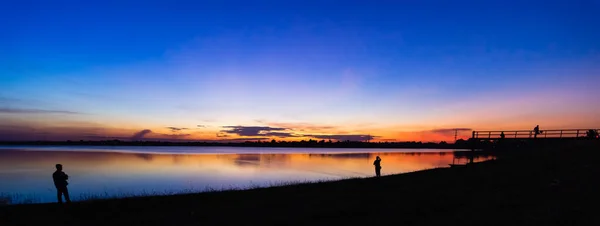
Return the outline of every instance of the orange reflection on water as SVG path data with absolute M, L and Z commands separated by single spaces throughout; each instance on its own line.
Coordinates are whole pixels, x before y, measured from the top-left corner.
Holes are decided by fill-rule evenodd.
M 373 176 L 374 172 L 373 161 L 378 154 L 382 159 L 382 174 L 392 174 L 446 166 L 454 161 L 453 152 L 402 153 L 398 152 L 376 153 L 311 153 L 239 154 L 172 154 L 72 151 L 40 151 L 6 150 L 0 149 L 0 180 L 12 182 L 0 184 L 0 192 L 19 193 L 33 193 L 41 197 L 44 202 L 53 201 L 54 191 L 51 175 L 57 162 L 63 164 L 65 172 L 70 176 L 70 187 L 72 196 L 76 199 L 78 195 L 92 193 L 112 194 L 129 193 L 138 193 L 142 191 L 179 191 L 187 189 L 200 190 L 206 187 L 217 188 L 244 187 L 290 181 L 303 181 Z M 488 159 L 483 157 L 477 161 Z M 298 148 L 292 151 L 299 152 Z

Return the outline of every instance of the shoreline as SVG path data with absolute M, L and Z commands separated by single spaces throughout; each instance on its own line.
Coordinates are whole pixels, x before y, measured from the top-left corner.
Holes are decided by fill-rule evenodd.
M 518 150 L 508 151 L 497 160 L 471 164 L 463 167 L 441 168 L 384 176 L 378 179 L 374 177 L 243 190 L 164 196 L 127 198 L 73 203 L 65 206 L 54 204 L 17 205 L 0 207 L 0 225 L 114 225 L 329 225 L 363 225 L 367 224 L 384 225 L 582 225 L 598 225 L 600 218 L 594 208 L 600 200 L 600 183 L 597 179 L 600 169 L 595 160 L 600 154 L 596 146 L 585 148 L 580 146 L 561 149 Z
M 410 173 L 423 170 L 448 167 L 452 164 L 463 164 L 467 162 L 470 155 L 475 156 L 474 161 L 479 162 L 494 158 L 491 154 L 486 152 L 476 153 L 469 151 L 447 151 L 441 150 L 422 152 L 415 150 L 408 152 L 397 151 L 389 152 L 381 152 L 381 150 L 373 150 L 373 152 L 345 152 L 326 153 L 322 152 L 304 153 L 291 153 L 287 152 L 271 153 L 153 153 L 145 153 L 105 150 L 64 150 L 60 148 L 56 150 L 24 149 L 4 149 L 0 146 L 0 158 L 11 156 L 21 156 L 21 159 L 37 156 L 36 158 L 62 156 L 73 153 L 80 157 L 84 156 L 88 159 L 102 158 L 99 154 L 125 154 L 117 158 L 142 154 L 146 156 L 192 156 L 196 155 L 221 156 L 240 156 L 238 158 L 245 156 L 281 156 L 300 155 L 310 158 L 314 157 L 319 158 L 335 159 L 340 158 L 345 159 L 370 159 L 378 155 L 385 158 L 391 156 L 398 158 L 404 156 L 417 159 L 421 156 L 445 156 L 445 163 L 434 165 L 423 164 L 423 167 L 412 167 L 399 169 L 396 164 L 385 165 L 386 171 L 384 175 L 392 175 Z M 271 180 L 264 180 L 254 183 L 252 178 L 230 182 L 235 185 L 220 184 L 216 181 L 202 181 L 188 187 L 181 187 L 174 183 L 172 187 L 159 186 L 158 190 L 150 185 L 133 187 L 127 191 L 118 189 L 81 192 L 86 189 L 85 183 L 76 185 L 71 192 L 72 199 L 76 200 L 95 199 L 108 199 L 158 195 L 159 196 L 229 190 L 246 190 L 261 187 L 261 188 L 288 185 L 293 185 L 329 182 L 352 178 L 367 178 L 374 175 L 372 170 L 365 171 L 361 170 L 355 171 L 351 168 L 342 168 L 343 173 L 325 170 L 313 171 L 309 168 L 301 170 L 300 174 L 308 172 L 315 172 L 319 174 L 327 174 L 329 178 L 309 178 L 287 179 L 283 177 L 275 178 Z M 37 187 L 47 186 L 48 190 L 24 193 L 16 189 L 0 190 L 0 206 L 10 203 L 14 204 L 51 203 L 55 201 L 52 188 L 46 184 L 37 183 Z M 36 180 L 29 183 L 18 183 L 24 185 L 19 187 L 32 190 L 31 185 L 41 180 Z M 287 170 L 295 168 L 278 167 L 274 170 Z M 122 186 L 125 184 L 121 183 L 116 185 Z M 10 161 L 6 161 L 10 166 Z

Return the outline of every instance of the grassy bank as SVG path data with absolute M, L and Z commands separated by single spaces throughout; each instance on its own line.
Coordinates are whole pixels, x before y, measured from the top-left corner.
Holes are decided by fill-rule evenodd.
M 571 148 L 562 150 L 554 149 L 550 150 L 538 149 L 502 155 L 498 160 L 474 164 L 467 167 L 436 169 L 379 178 L 353 179 L 332 182 L 305 184 L 248 190 L 154 197 L 144 197 L 74 203 L 68 206 L 61 206 L 53 204 L 17 205 L 0 208 L 0 225 L 251 225 L 500 225 L 600 225 L 600 217 L 596 216 L 600 199 L 599 165 L 595 162 L 600 155 L 597 148 Z

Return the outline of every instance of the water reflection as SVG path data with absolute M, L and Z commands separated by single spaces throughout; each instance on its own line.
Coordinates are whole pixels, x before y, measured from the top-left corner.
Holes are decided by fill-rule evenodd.
M 61 163 L 70 177 L 70 194 L 75 200 L 83 194 L 108 194 L 112 195 L 138 193 L 142 191 L 160 191 L 202 190 L 208 187 L 218 189 L 234 187 L 246 187 L 252 185 L 268 185 L 276 182 L 336 179 L 350 177 L 374 176 L 373 160 L 378 154 L 382 159 L 382 175 L 406 172 L 437 167 L 445 167 L 456 161 L 452 153 L 444 152 L 402 153 L 398 152 L 372 153 L 343 153 L 298 153 L 292 154 L 282 153 L 260 154 L 185 154 L 139 153 L 56 151 L 30 151 L 0 149 L 0 188 L 0 192 L 27 194 L 34 194 L 44 202 L 54 202 L 55 195 L 51 177 L 56 163 Z M 490 157 L 475 158 L 475 161 L 482 161 Z M 467 162 L 464 157 L 458 161 Z

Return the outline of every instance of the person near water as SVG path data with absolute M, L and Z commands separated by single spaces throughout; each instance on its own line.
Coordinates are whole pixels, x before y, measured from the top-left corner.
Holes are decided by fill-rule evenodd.
M 539 125 L 535 125 L 537 126 L 533 128 L 535 129 L 533 130 L 534 134 L 534 138 L 537 138 L 537 135 L 540 134 Z
M 373 164 L 375 167 L 376 176 L 379 177 L 381 176 L 381 159 L 378 155 L 376 158 L 376 159 Z
M 505 137 L 505 136 L 504 132 L 501 132 L 500 137 L 502 139 L 506 138 Z
M 60 164 L 55 164 L 56 170 L 53 174 L 53 178 L 54 184 L 57 190 L 57 195 L 58 203 L 63 203 L 62 195 L 63 196 L 64 195 L 66 202 L 69 203 L 71 202 L 69 195 L 68 188 L 67 190 L 68 181 L 67 183 L 68 177 L 68 175 L 62 171 L 62 165 Z

